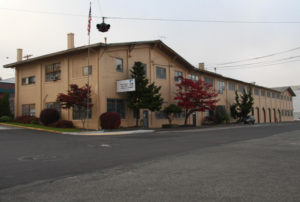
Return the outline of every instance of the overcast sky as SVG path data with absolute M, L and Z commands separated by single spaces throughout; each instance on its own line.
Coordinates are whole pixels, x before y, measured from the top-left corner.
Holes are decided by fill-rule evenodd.
M 300 49 L 294 49 L 300 46 L 300 23 L 228 23 L 194 22 L 154 21 L 142 21 L 114 19 L 106 19 L 107 23 L 111 24 L 111 30 L 104 34 L 97 31 L 96 24 L 102 22 L 101 18 L 92 17 L 91 43 L 103 42 L 104 37 L 108 38 L 108 43 L 160 39 L 195 66 L 200 62 L 204 62 L 208 70 L 214 71 L 213 67 L 217 67 L 217 73 L 248 82 L 253 82 L 268 87 L 294 85 L 300 85 Z M 0 23 L 1 27 L 0 36 L 0 77 L 7 78 L 14 76 L 14 71 L 9 69 L 3 69 L 2 65 L 16 61 L 16 48 L 23 48 L 23 55 L 30 54 L 37 56 L 67 49 L 67 33 L 71 32 L 75 33 L 75 46 L 86 45 L 88 41 L 87 30 L 87 20 L 90 0 L 0 0 Z M 222 21 L 273 22 L 300 22 L 300 0 L 162 0 L 92 0 L 92 16 L 99 16 L 133 18 L 148 18 L 202 20 Z M 258 60 L 251 60 L 223 65 L 221 63 L 250 59 L 281 52 L 285 52 L 270 57 L 266 57 Z

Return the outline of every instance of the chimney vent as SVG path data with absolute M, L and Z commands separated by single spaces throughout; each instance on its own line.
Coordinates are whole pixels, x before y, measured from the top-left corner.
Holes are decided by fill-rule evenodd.
M 17 62 L 22 61 L 23 53 L 23 49 L 17 49 Z
M 74 44 L 74 33 L 68 33 L 67 38 L 67 49 L 71 49 L 75 47 Z
M 204 63 L 199 63 L 199 69 L 204 70 Z

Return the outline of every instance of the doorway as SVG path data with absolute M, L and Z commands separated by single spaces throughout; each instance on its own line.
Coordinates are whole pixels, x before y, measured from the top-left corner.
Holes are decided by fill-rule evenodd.
M 144 110 L 143 113 L 143 127 L 145 128 L 149 128 L 149 112 L 146 110 Z

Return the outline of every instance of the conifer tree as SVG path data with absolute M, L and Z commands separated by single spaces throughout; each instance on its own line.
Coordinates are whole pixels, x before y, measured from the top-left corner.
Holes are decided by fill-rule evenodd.
M 138 123 L 140 118 L 139 113 L 140 109 L 148 109 L 151 111 L 158 111 L 160 110 L 163 103 L 163 99 L 161 96 L 160 92 L 161 86 L 157 87 L 154 83 L 154 82 L 150 84 L 149 83 L 148 79 L 146 77 L 143 63 L 139 62 L 135 62 L 134 66 L 132 67 L 131 74 L 131 78 L 135 79 L 135 91 L 129 92 L 128 91 L 128 96 L 127 103 L 128 107 L 133 110 L 136 116 L 136 126 L 138 126 Z
M 252 111 L 253 107 L 254 101 L 252 94 L 252 90 L 253 89 L 249 88 L 248 93 L 244 90 L 242 95 L 238 95 L 237 91 L 234 93 L 236 94 L 235 101 L 235 105 L 234 103 L 231 107 L 232 114 L 236 115 L 235 116 L 234 118 L 239 118 L 239 121 L 241 121 L 245 120 L 248 116 L 248 114 Z

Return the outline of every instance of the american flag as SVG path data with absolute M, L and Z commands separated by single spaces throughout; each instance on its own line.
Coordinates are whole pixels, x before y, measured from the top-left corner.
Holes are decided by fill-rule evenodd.
M 87 28 L 88 32 L 88 35 L 90 35 L 91 21 L 91 1 L 90 3 L 89 15 L 88 22 L 88 30 Z

